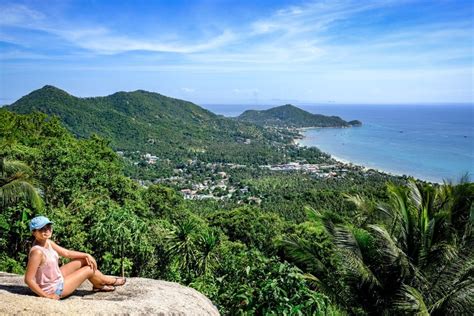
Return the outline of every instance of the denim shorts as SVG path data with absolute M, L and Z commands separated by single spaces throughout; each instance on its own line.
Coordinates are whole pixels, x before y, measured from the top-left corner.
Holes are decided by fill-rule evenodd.
M 62 294 L 64 289 L 64 281 L 61 281 L 58 285 L 55 291 L 55 294 L 61 297 Z

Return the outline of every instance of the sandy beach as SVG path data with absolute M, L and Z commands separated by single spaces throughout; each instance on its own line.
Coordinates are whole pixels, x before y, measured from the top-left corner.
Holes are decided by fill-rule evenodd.
M 348 166 L 348 167 L 352 166 L 356 166 L 360 168 L 365 172 L 370 171 L 368 170 L 373 170 L 377 172 L 389 175 L 399 177 L 406 176 L 410 176 L 418 179 L 422 181 L 426 181 L 434 183 L 442 184 L 442 182 L 428 179 L 423 179 L 419 177 L 394 170 L 381 169 L 380 167 L 372 166 L 368 163 L 364 163 L 354 162 L 342 157 L 336 156 L 328 152 L 322 151 L 333 159 L 338 162 Z M 312 146 L 304 145 L 300 142 L 306 138 L 305 133 L 300 133 L 301 138 L 297 138 L 293 139 L 293 143 L 298 146 L 303 147 L 301 146 L 315 147 L 319 149 L 317 146 Z M 312 128 L 305 128 L 302 132 L 305 130 L 309 130 Z

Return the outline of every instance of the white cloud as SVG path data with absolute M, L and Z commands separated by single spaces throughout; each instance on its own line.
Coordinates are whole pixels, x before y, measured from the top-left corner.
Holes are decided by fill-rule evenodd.
M 114 54 L 132 51 L 143 51 L 186 54 L 193 53 L 215 49 L 229 42 L 233 39 L 233 34 L 226 30 L 214 37 L 192 44 L 176 42 L 166 42 L 155 39 L 135 39 L 124 36 L 115 35 L 103 28 L 99 28 L 96 30 L 78 30 L 52 31 L 79 47 L 101 54 Z
M 27 59 L 36 60 L 40 59 L 47 60 L 47 59 L 52 60 L 56 59 L 57 57 L 45 54 L 40 54 L 21 50 L 15 49 L 10 49 L 12 50 L 8 50 L 2 51 L 2 52 L 0 56 L 0 60 L 21 59 Z
M 182 91 L 186 93 L 194 93 L 195 91 L 195 89 L 193 88 L 188 88 L 185 87 L 181 88 L 181 92 Z
M 11 5 L 0 5 L 0 10 L 2 13 L 2 17 L 0 20 L 0 25 L 4 25 L 6 26 L 10 25 L 19 26 L 23 26 L 27 27 L 33 23 L 37 23 L 45 19 L 45 15 L 40 12 L 31 9 L 24 5 L 13 4 Z
M 132 38 L 125 35 L 120 35 L 105 27 L 100 25 L 77 26 L 62 22 L 55 21 L 47 17 L 44 13 L 33 10 L 23 5 L 6 5 L 0 8 L 3 13 L 0 21 L 0 25 L 17 28 L 27 29 L 44 32 L 59 37 L 68 42 L 78 47 L 100 54 L 116 54 L 131 51 L 144 51 L 187 54 L 216 49 L 231 42 L 235 36 L 231 31 L 225 29 L 216 35 L 192 41 L 183 37 L 181 41 L 166 41 L 159 38 L 147 38 L 141 39 L 134 37 Z M 2 34 L 3 39 L 14 44 L 25 43 L 20 41 L 16 41 L 6 34 Z
M 165 40 L 158 35 L 140 38 L 121 34 L 103 25 L 88 24 L 74 25 L 67 21 L 56 21 L 47 16 L 47 12 L 37 12 L 25 6 L 15 6 L 3 7 L 6 18 L 0 21 L 2 25 L 41 31 L 61 39 L 79 49 L 73 54 L 114 55 L 126 52 L 141 51 L 177 54 L 168 60 L 166 54 L 154 54 L 155 59 L 148 58 L 134 64 L 122 65 L 113 65 L 117 69 L 127 69 L 131 71 L 269 71 L 290 71 L 317 72 L 336 71 L 340 69 L 376 69 L 385 67 L 400 68 L 404 66 L 414 69 L 432 66 L 436 63 L 472 55 L 472 50 L 469 45 L 450 47 L 443 44 L 455 37 L 462 43 L 472 37 L 471 29 L 466 22 L 435 23 L 421 24 L 414 28 L 402 25 L 360 40 L 356 38 L 348 44 L 338 38 L 341 34 L 332 30 L 338 23 L 351 20 L 354 15 L 374 9 L 397 5 L 402 1 L 354 1 L 333 0 L 329 1 L 314 1 L 298 6 L 291 6 L 277 10 L 268 16 L 260 18 L 245 25 L 220 27 L 214 24 L 212 30 L 205 30 L 200 34 L 212 34 L 191 39 L 183 36 Z M 0 34 L 0 38 L 13 42 L 16 38 L 2 30 Z M 24 51 L 19 57 L 34 58 L 34 54 Z M 28 43 L 17 39 L 16 43 L 28 48 Z M 91 68 L 109 67 L 92 65 Z M 14 54 L 10 53 L 7 57 L 12 58 Z

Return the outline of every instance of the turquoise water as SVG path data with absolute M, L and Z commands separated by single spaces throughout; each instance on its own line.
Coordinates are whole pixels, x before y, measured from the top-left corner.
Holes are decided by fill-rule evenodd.
M 421 179 L 436 182 L 447 180 L 457 181 L 464 173 L 470 173 L 472 182 L 474 175 L 474 105 L 445 104 L 441 105 L 334 105 L 303 105 L 299 107 L 312 113 L 339 116 L 346 120 L 357 119 L 363 121 L 363 126 L 359 127 L 342 129 L 321 129 L 309 130 L 304 133 L 306 137 L 301 143 L 307 146 L 315 146 L 337 158 L 367 167 L 378 169 L 395 174 L 406 174 Z M 236 116 L 248 109 L 266 109 L 272 106 L 226 105 L 214 105 L 205 107 L 216 113 L 228 116 Z
M 363 126 L 352 128 L 313 129 L 305 132 L 305 139 L 301 140 L 302 145 L 315 146 L 337 158 L 368 167 L 378 169 L 395 174 L 405 174 L 429 181 L 438 182 L 445 180 L 452 180 L 456 182 L 463 174 L 468 173 L 474 176 L 474 107 L 470 105 L 405 105 L 401 106 L 389 105 L 379 106 L 369 105 L 353 105 L 349 106 L 334 105 L 330 106 L 303 106 L 308 112 L 332 115 L 337 115 L 347 120 L 358 119 L 363 122 Z

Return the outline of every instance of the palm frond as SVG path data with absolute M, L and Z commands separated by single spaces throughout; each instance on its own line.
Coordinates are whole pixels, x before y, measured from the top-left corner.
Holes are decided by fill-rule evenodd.
M 415 207 L 415 208 L 420 209 L 423 207 L 423 198 L 420 189 L 417 184 L 414 180 L 410 180 L 407 185 L 407 186 L 409 190 L 409 196 L 411 200 Z
M 354 215 L 356 222 L 359 226 L 365 226 L 367 222 L 373 218 L 376 209 L 369 199 L 363 197 L 359 195 L 355 195 L 343 194 L 344 199 L 349 202 L 353 203 L 356 207 L 358 211 Z
M 281 242 L 286 254 L 307 273 L 304 276 L 310 283 L 324 293 L 331 297 L 335 301 L 345 304 L 346 300 L 352 297 L 349 295 L 344 295 L 340 294 L 344 291 L 340 282 L 339 267 L 336 267 L 325 264 L 321 261 L 321 255 L 319 252 L 318 246 L 308 241 L 295 237 L 291 237 Z
M 343 263 L 343 267 L 345 274 L 344 278 L 352 284 L 357 288 L 367 287 L 369 290 L 373 290 L 377 288 L 382 288 L 382 285 L 378 279 L 370 269 L 363 261 L 361 258 L 356 255 L 351 251 L 346 249 L 340 249 L 340 253 Z
M 474 260 L 470 260 L 464 261 L 463 258 L 458 258 L 461 263 L 456 262 L 441 274 L 440 273 L 441 281 L 434 283 L 433 293 L 437 296 L 435 301 L 430 307 L 430 312 L 438 314 L 468 314 L 474 310 Z
M 341 248 L 348 250 L 358 257 L 358 258 L 362 259 L 362 253 L 360 249 L 359 245 L 354 235 L 351 230 L 346 227 L 342 225 L 338 225 L 333 228 L 332 236 L 336 245 Z
M 376 237 L 379 242 L 378 244 L 377 251 L 382 255 L 384 267 L 386 269 L 390 268 L 394 269 L 395 267 L 399 269 L 399 273 L 398 278 L 404 279 L 412 271 L 409 259 L 402 249 L 399 248 L 395 240 L 391 236 L 385 228 L 378 225 L 369 225 L 368 228 L 372 230 Z
M 403 285 L 400 290 L 395 301 L 394 302 L 394 306 L 398 313 L 411 315 L 428 316 L 430 315 L 429 311 L 424 301 L 422 294 L 416 289 L 412 287 L 407 285 Z
M 458 258 L 458 256 L 459 250 L 457 246 L 445 241 L 443 241 L 435 244 L 431 249 L 429 255 L 429 261 L 432 262 L 449 262 L 454 260 Z
M 20 161 L 14 160 L 6 160 L 5 158 L 1 158 L 0 161 L 0 174 L 1 176 L 14 174 L 17 173 L 21 173 L 29 176 L 33 174 L 33 170 L 26 164 Z
M 382 213 L 388 217 L 393 219 L 398 218 L 398 212 L 394 211 L 394 209 L 388 205 L 386 204 L 380 204 L 377 206 L 377 210 L 381 211 Z
M 400 230 L 400 240 L 405 248 L 409 248 L 410 241 L 408 237 L 412 235 L 414 228 L 414 224 L 417 219 L 413 217 L 413 213 L 409 209 L 410 207 L 407 195 L 404 188 L 391 183 L 387 183 L 387 189 L 390 195 L 393 206 L 394 212 L 398 212 L 397 216 L 394 216 L 394 225 L 399 226 Z
M 321 213 L 313 208 L 309 206 L 304 206 L 304 210 L 306 214 L 308 220 L 313 222 L 317 222 L 321 217 Z
M 22 199 L 26 200 L 34 207 L 38 209 L 42 209 L 42 200 L 40 196 L 35 187 L 31 184 L 27 182 L 17 179 L 4 183 L 0 188 L 0 204 L 4 206 L 8 204 L 14 203 Z
M 310 273 L 305 273 L 304 275 L 303 273 L 303 278 L 307 280 L 313 287 L 317 289 L 322 287 L 322 283 L 321 280 L 312 274 Z
M 455 288 L 447 294 L 430 306 L 430 313 L 442 314 L 447 315 L 447 314 L 454 315 L 452 314 L 461 315 L 467 315 L 474 310 L 474 287 L 473 280 L 471 279 L 459 282 Z
M 206 273 L 212 269 L 214 265 L 218 263 L 217 257 L 214 253 L 214 251 L 220 243 L 220 236 L 216 231 L 212 230 L 207 230 L 199 234 L 197 242 L 199 249 L 197 256 L 197 267 L 200 273 Z
M 345 193 L 341 195 L 343 196 L 343 198 L 347 201 L 354 203 L 358 209 L 365 209 L 367 205 L 367 201 L 364 198 L 359 195 L 350 195 Z
M 293 237 L 280 241 L 284 248 L 286 253 L 294 260 L 299 264 L 305 267 L 314 274 L 318 274 L 317 275 L 325 273 L 325 265 L 321 262 L 319 253 L 317 249 L 317 246 L 305 240 Z
M 5 207 L 8 204 L 15 203 L 22 199 L 26 200 L 34 207 L 38 209 L 42 209 L 42 201 L 37 189 L 35 188 L 36 182 L 31 176 L 33 172 L 31 168 L 23 162 L 12 160 L 6 160 L 3 156 L 0 160 L 0 204 Z
M 381 284 L 379 280 L 365 263 L 359 244 L 351 229 L 343 225 L 334 225 L 331 234 L 333 238 L 333 242 L 337 247 L 346 276 L 345 277 L 353 284 L 358 287 L 366 286 L 371 289 L 376 287 L 380 288 Z

